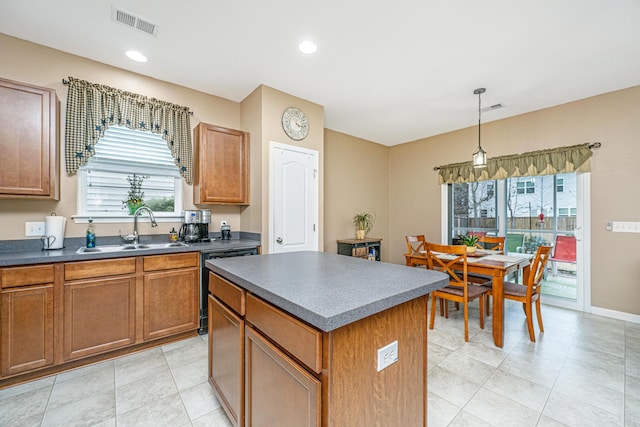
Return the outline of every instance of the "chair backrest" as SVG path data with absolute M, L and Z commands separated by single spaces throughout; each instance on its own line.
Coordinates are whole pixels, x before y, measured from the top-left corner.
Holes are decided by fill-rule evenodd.
M 576 262 L 576 240 L 575 236 L 569 236 L 557 235 L 556 238 L 554 248 L 554 253 L 552 257 L 552 261 L 556 261 L 574 263 Z
M 504 252 L 505 242 L 505 237 L 499 236 L 480 236 L 476 246 L 481 249 L 493 250 L 500 251 Z
M 443 245 L 427 242 L 425 243 L 427 262 L 427 269 L 439 271 L 449 275 L 449 285 L 452 286 L 464 287 L 464 293 L 466 298 L 467 290 L 467 251 L 466 246 L 460 245 Z M 461 270 L 460 262 L 464 263 Z
M 425 235 L 418 235 L 416 236 L 405 236 L 406 240 L 407 248 L 409 254 L 413 254 L 422 252 L 426 251 L 425 246 Z
M 550 258 L 551 246 L 539 246 L 535 256 L 530 266 L 530 270 L 527 282 L 526 284 L 528 288 L 527 291 L 529 297 L 538 287 L 543 278 L 547 262 Z
M 518 233 L 508 233 L 506 239 L 506 248 L 507 252 L 522 252 L 524 245 L 524 239 L 525 235 Z
M 487 234 L 486 232 L 476 231 L 468 231 L 467 235 L 473 235 L 479 237 L 487 236 L 485 235 Z

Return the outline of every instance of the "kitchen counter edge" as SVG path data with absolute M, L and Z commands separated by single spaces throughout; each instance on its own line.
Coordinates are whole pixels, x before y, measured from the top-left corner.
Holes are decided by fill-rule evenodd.
M 261 245 L 260 240 L 244 239 L 233 239 L 231 240 L 215 240 L 211 242 L 203 243 L 190 243 L 184 247 L 177 247 L 139 250 L 131 251 L 96 253 L 79 254 L 75 252 L 82 246 L 69 246 L 62 249 L 52 250 L 35 250 L 8 252 L 0 252 L 0 268 L 27 265 L 63 262 L 69 262 L 119 258 L 126 258 L 140 256 L 157 255 L 177 253 L 196 252 L 208 253 L 247 248 L 254 248 Z

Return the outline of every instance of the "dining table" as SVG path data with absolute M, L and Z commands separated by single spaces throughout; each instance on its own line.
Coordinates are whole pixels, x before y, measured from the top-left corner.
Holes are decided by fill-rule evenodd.
M 509 252 L 505 254 L 499 251 L 483 250 L 479 249 L 472 253 L 467 253 L 467 272 L 471 273 L 490 276 L 492 281 L 492 297 L 493 301 L 492 316 L 492 329 L 495 346 L 502 348 L 504 344 L 504 278 L 508 275 L 518 271 L 522 271 L 523 283 L 526 283 L 529 273 L 531 260 L 534 254 L 516 253 Z M 423 250 L 419 252 L 409 253 L 405 254 L 406 266 L 424 266 L 428 267 L 427 257 Z M 462 260 L 459 267 L 462 269 Z

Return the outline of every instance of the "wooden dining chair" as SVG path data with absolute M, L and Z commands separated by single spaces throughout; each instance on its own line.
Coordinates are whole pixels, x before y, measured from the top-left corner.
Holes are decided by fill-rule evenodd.
M 530 340 L 531 342 L 535 342 L 535 336 L 533 326 L 533 302 L 536 302 L 536 311 L 540 332 L 544 332 L 540 304 L 540 282 L 542 281 L 547 262 L 550 256 L 551 246 L 539 246 L 530 268 L 530 271 L 525 284 L 504 281 L 504 298 L 511 300 L 522 302 L 527 319 L 527 324 Z
M 489 289 L 482 286 L 477 286 L 468 282 L 467 265 L 467 254 L 466 247 L 461 245 L 443 245 L 427 242 L 425 244 L 428 267 L 430 270 L 440 271 L 449 275 L 449 285 L 442 288 L 431 293 L 432 306 L 431 308 L 429 329 L 433 329 L 435 319 L 436 303 L 436 299 L 440 298 L 445 301 L 452 301 L 463 304 L 465 333 L 465 342 L 468 342 L 468 320 L 469 302 L 477 299 L 479 300 L 480 328 L 484 330 L 484 308 L 485 296 Z M 448 318 L 448 309 L 445 312 Z M 460 272 L 460 266 L 463 266 Z
M 407 248 L 409 254 L 414 254 L 422 252 L 424 253 L 425 249 L 425 235 L 417 235 L 415 236 L 405 236 Z
M 505 237 L 501 236 L 479 236 L 478 241 L 475 246 L 480 249 L 491 250 L 495 250 L 504 252 L 505 246 Z
M 506 237 L 502 236 L 480 236 L 475 246 L 480 249 L 502 251 L 504 254 Z M 490 289 L 492 288 L 492 277 L 486 275 L 471 273 L 468 276 L 470 282 L 481 284 Z M 487 317 L 490 315 L 490 292 L 486 298 L 485 308 Z

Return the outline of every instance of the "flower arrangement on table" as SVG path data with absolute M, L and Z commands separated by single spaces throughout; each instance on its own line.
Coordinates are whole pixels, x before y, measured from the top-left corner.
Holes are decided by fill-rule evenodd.
M 123 205 L 128 208 L 129 215 L 133 215 L 138 208 L 145 205 L 144 199 L 144 193 L 142 190 L 142 185 L 145 179 L 149 179 L 149 176 L 142 175 L 136 174 L 126 176 L 129 183 L 129 189 L 127 199 L 123 201 Z

